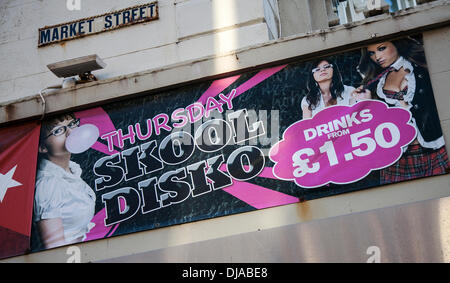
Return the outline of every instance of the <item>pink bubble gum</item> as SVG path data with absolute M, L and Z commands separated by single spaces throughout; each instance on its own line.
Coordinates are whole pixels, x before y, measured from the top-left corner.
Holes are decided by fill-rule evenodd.
M 98 128 L 94 125 L 90 124 L 86 124 L 72 130 L 65 143 L 66 149 L 70 152 L 76 154 L 81 153 L 89 149 L 97 140 L 99 136 L 99 132 Z

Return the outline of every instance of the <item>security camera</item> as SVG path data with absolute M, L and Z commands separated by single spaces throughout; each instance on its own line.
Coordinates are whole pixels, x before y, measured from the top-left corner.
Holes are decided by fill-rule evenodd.
M 50 71 L 60 78 L 67 78 L 79 75 L 81 81 L 78 82 L 86 82 L 93 81 L 97 80 L 95 76 L 90 72 L 97 70 L 104 69 L 106 65 L 97 54 L 67 60 L 54 63 L 47 65 Z

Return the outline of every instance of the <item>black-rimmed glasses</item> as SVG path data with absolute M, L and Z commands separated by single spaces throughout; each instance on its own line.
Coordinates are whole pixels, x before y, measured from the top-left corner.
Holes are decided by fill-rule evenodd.
M 52 130 L 48 136 L 45 137 L 47 138 L 53 135 L 54 136 L 59 136 L 65 134 L 67 131 L 67 129 L 73 129 L 79 126 L 80 122 L 80 119 L 73 119 L 69 124 L 64 126 L 60 126 Z

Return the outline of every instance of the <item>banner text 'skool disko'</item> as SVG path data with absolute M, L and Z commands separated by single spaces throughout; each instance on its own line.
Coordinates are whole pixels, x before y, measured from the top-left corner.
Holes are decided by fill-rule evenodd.
M 392 42 L 384 42 L 358 50 L 304 62 L 297 62 L 174 89 L 155 95 L 149 95 L 47 119 L 42 123 L 33 214 L 32 250 L 36 251 L 56 246 L 104 238 L 183 223 L 299 202 L 411 179 L 443 174 L 448 171 L 449 165 L 430 82 L 425 65 L 418 64 L 417 55 L 404 52 L 402 46 L 420 45 L 418 39 L 403 38 Z M 386 57 L 385 50 L 391 50 L 387 66 L 383 66 L 370 57 L 374 52 Z M 2 174 L 10 175 L 8 166 Z M 60 233 L 50 233 L 49 227 Z M 392 81 L 402 82 L 398 87 Z

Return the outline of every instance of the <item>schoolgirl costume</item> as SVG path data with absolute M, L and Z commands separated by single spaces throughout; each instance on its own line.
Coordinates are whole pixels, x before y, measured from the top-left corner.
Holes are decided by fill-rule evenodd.
M 341 94 L 341 97 L 337 97 L 336 101 L 336 105 L 342 105 L 349 106 L 350 104 L 351 94 L 356 89 L 350 86 L 344 85 L 344 89 Z M 319 112 L 324 109 L 325 109 L 325 103 L 321 94 L 320 93 L 320 98 L 318 103 L 312 110 L 312 117 L 313 117 Z M 308 103 L 305 96 L 302 100 L 301 105 L 302 108 L 308 108 Z
M 61 167 L 46 159 L 42 159 L 37 172 L 36 183 L 36 189 L 34 202 L 33 221 L 36 223 L 42 220 L 56 218 L 61 218 L 64 230 L 64 237 L 66 242 L 69 243 L 77 239 L 83 239 L 92 227 L 89 221 L 93 218 L 95 210 L 95 203 L 96 197 L 94 192 L 87 183 L 81 179 L 82 170 L 78 164 L 72 161 L 69 162 L 69 167 L 72 173 L 67 172 Z M 33 243 L 37 248 L 42 248 L 42 243 Z M 38 240 L 43 240 L 37 237 Z
M 408 105 L 408 109 L 412 115 L 411 123 L 416 128 L 418 144 L 410 144 L 401 159 L 393 165 L 380 171 L 382 184 L 395 182 L 427 176 L 443 174 L 450 168 L 442 131 L 439 119 L 429 76 L 428 70 L 401 57 L 383 72 L 375 89 L 376 94 L 388 104 L 392 106 L 401 107 L 400 101 L 404 101 Z M 407 81 L 407 86 L 399 92 L 391 91 L 384 89 L 386 78 L 390 72 L 402 69 L 410 71 L 405 77 Z

